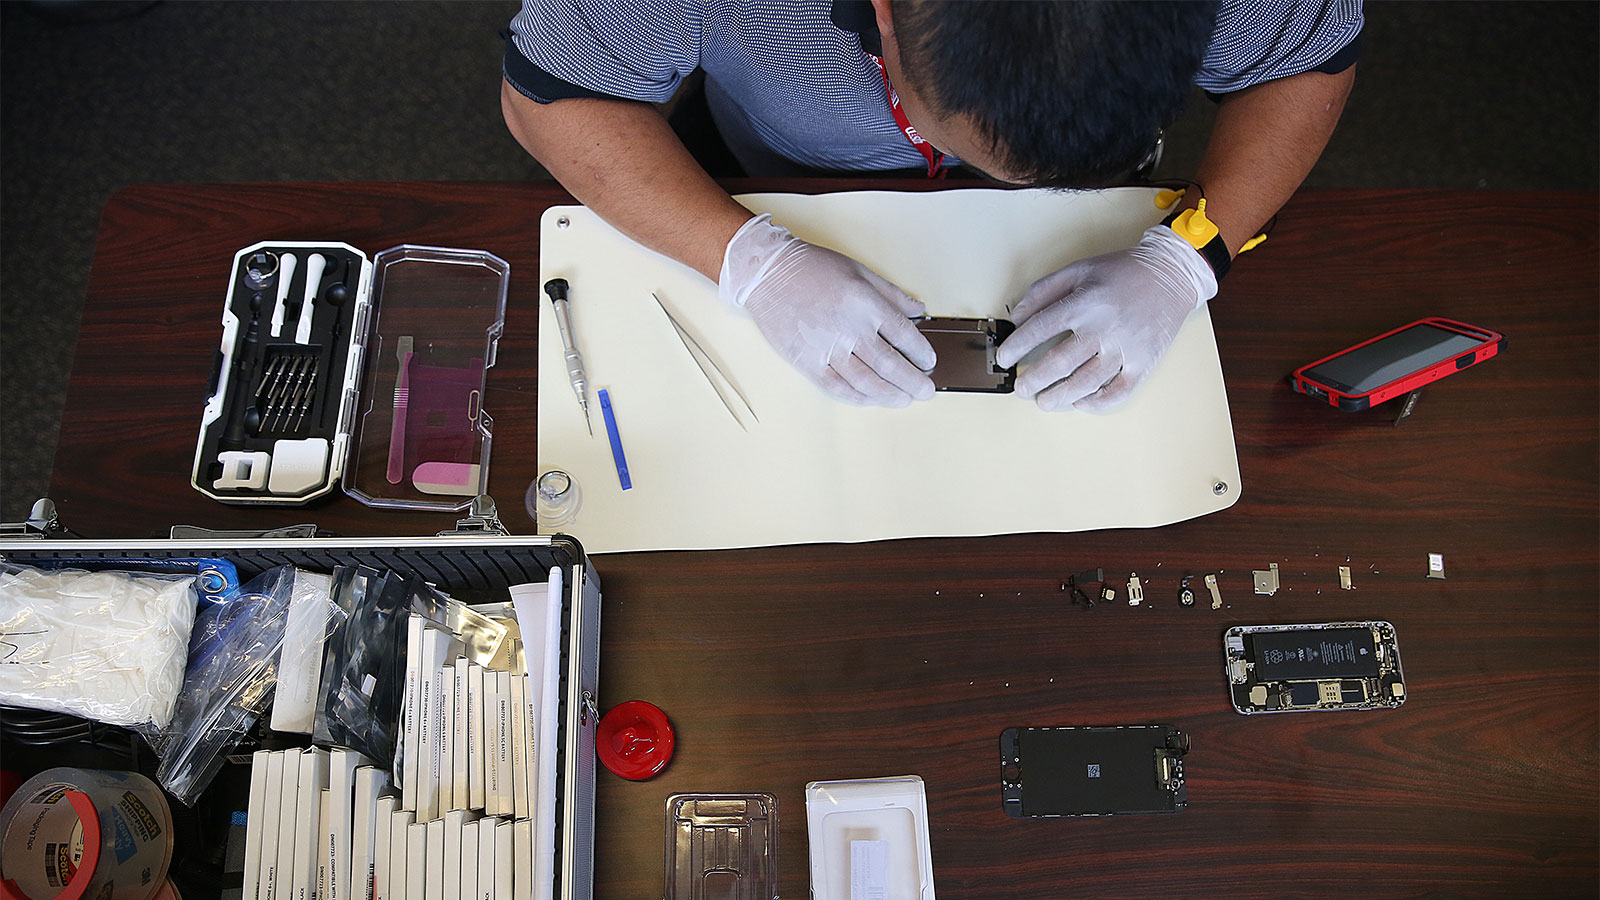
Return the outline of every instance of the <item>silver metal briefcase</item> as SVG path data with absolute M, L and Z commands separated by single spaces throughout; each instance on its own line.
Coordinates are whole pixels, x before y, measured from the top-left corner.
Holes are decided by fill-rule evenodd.
M 558 725 L 556 862 L 555 899 L 588 900 L 592 897 L 596 759 L 593 747 L 597 720 L 601 590 L 597 574 L 577 541 L 567 536 L 514 536 L 503 533 L 490 503 L 474 503 L 473 514 L 454 531 L 431 537 L 389 537 L 361 538 L 298 536 L 315 528 L 284 529 L 261 536 L 244 536 L 176 527 L 172 538 L 147 540 L 93 540 L 63 536 L 45 500 L 26 525 L 3 526 L 0 536 L 0 560 L 20 563 L 61 556 L 101 558 L 225 557 L 235 563 L 244 582 L 273 566 L 291 564 L 326 571 L 340 565 L 366 565 L 418 576 L 449 592 L 476 595 L 501 591 L 514 584 L 547 580 L 550 568 L 561 568 L 564 580 L 562 674 Z

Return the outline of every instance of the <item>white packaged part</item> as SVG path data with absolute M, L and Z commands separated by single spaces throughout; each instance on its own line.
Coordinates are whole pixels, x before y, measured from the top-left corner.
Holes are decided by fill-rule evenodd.
M 284 642 L 277 674 L 277 685 L 272 706 L 270 727 L 276 731 L 312 734 L 323 665 L 323 655 L 328 629 L 325 607 L 331 591 L 331 576 L 297 569 L 294 573 L 296 583 L 286 622 Z
M 887 865 L 880 883 L 885 900 L 935 900 L 927 808 L 923 783 L 918 776 L 810 783 L 806 789 L 806 810 L 813 900 L 852 900 L 854 845 L 864 842 L 884 842 Z
M 0 703 L 72 714 L 111 724 L 166 726 L 172 718 L 183 680 L 197 601 L 193 576 L 173 577 L 109 571 L 49 570 L 7 566 L 0 570 L 0 632 L 7 635 L 4 664 L 0 666 Z
M 317 896 L 320 877 L 319 855 L 321 851 L 320 830 L 302 827 L 302 823 L 318 820 L 320 825 L 322 797 L 327 789 L 329 777 L 329 752 L 322 748 L 311 747 L 298 755 L 298 785 L 294 811 L 290 814 L 294 852 L 290 874 L 291 900 L 313 900 Z
M 390 900 L 392 837 L 392 827 L 393 815 L 398 808 L 399 798 L 393 795 L 379 797 L 375 805 L 372 832 L 373 853 L 372 858 L 372 900 Z
M 479 895 L 478 878 L 480 856 L 479 835 L 479 821 L 467 821 L 461 828 L 459 855 L 460 865 L 460 877 L 459 896 L 460 900 L 477 900 Z
M 257 750 L 252 757 L 250 788 L 247 810 L 246 833 L 242 900 L 264 900 L 258 890 L 260 883 L 262 838 L 263 832 L 262 823 L 266 801 L 268 760 L 272 751 Z

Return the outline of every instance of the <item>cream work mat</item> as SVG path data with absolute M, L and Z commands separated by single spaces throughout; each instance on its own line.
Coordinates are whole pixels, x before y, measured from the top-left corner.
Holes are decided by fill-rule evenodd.
M 699 274 L 624 237 L 582 206 L 547 209 L 541 221 L 540 283 L 559 276 L 570 283 L 570 316 L 591 384 L 592 438 L 569 385 L 552 304 L 540 293 L 537 464 L 570 472 L 583 492 L 577 520 L 557 530 L 576 536 L 589 552 L 715 548 L 1164 525 L 1225 509 L 1240 497 L 1240 477 L 1215 337 L 1205 307 L 1190 316 L 1164 360 L 1128 403 L 1111 414 L 1049 413 L 1014 395 L 943 393 L 905 409 L 856 408 L 834 401 L 773 354 L 746 312 L 718 302 L 715 285 Z M 824 195 L 754 194 L 737 198 L 805 239 L 851 254 L 925 303 L 930 315 L 1003 317 L 1033 281 L 1076 259 L 1131 246 L 1161 217 L 1149 189 L 1125 188 L 1085 193 L 975 189 L 921 193 L 855 192 Z M 741 431 L 651 296 L 655 291 L 745 394 L 759 420 Z M 621 490 L 594 389 L 608 388 L 634 486 Z

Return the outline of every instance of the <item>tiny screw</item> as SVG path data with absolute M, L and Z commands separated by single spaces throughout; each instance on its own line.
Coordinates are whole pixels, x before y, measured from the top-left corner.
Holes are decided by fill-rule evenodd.
M 1195 596 L 1192 590 L 1185 588 L 1180 592 L 1180 601 L 1183 606 L 1192 606 L 1195 601 Z
M 556 226 L 561 229 L 565 229 L 569 227 L 571 223 L 570 219 L 566 216 L 560 216 L 556 221 Z
M 1228 491 L 1228 486 L 1225 482 L 1219 481 L 1214 483 L 1212 489 L 1214 494 L 1219 496 L 1224 494 Z

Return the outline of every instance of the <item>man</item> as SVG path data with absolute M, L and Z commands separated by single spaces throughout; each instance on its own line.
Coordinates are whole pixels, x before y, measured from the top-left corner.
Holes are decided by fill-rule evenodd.
M 1111 184 L 1140 161 L 1194 82 L 1223 97 L 1207 150 L 1195 176 L 1207 203 L 1172 226 L 1152 227 L 1135 248 L 1077 262 L 1036 282 L 1011 310 L 1018 327 L 997 352 L 1006 367 L 1049 340 L 1058 342 L 1017 380 L 1017 392 L 1045 409 L 1104 410 L 1123 402 L 1155 366 L 1189 313 L 1214 295 L 1232 257 L 1296 190 L 1326 145 L 1353 82 L 1362 18 L 1359 0 L 1225 0 L 1221 3 L 936 2 L 932 0 L 871 0 L 871 4 L 808 0 L 525 0 L 507 49 L 501 102 L 510 131 L 571 193 L 621 231 L 717 281 L 721 299 L 745 307 L 772 347 L 814 383 L 848 403 L 901 406 L 933 396 L 934 352 L 911 322 L 924 307 L 853 258 L 803 241 L 735 203 L 697 164 L 656 109 L 696 67 L 705 71 L 707 100 L 728 145 L 752 174 L 824 170 L 879 171 L 924 165 L 930 174 L 957 161 L 1000 181 L 1056 188 Z M 1201 191 L 1191 189 L 1179 209 L 1197 205 Z

